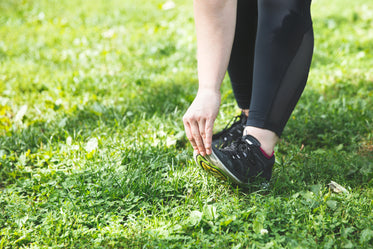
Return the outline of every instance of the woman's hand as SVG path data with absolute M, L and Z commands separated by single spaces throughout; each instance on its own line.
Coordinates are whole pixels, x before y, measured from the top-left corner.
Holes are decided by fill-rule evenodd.
M 221 100 L 221 96 L 219 91 L 206 89 L 202 90 L 199 90 L 196 97 L 191 105 L 188 109 L 183 118 L 184 125 L 187 137 L 190 141 L 192 145 L 195 152 L 204 156 L 212 153 L 211 147 L 212 141 L 213 126 L 219 110 Z

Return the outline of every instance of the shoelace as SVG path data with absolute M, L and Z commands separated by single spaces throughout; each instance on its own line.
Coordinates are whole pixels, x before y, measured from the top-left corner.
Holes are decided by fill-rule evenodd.
M 216 134 L 215 136 L 220 136 L 224 134 L 231 129 L 229 128 L 231 127 L 236 123 L 241 120 L 242 120 L 242 116 L 243 114 L 239 115 L 238 115 L 231 119 L 229 122 L 222 131 Z M 229 132 L 228 133 L 229 135 Z
M 244 158 L 248 160 L 253 164 L 255 164 L 255 157 L 253 154 L 252 148 L 251 148 L 249 144 L 242 139 L 238 139 L 240 140 L 235 141 L 230 145 L 222 150 L 225 151 L 230 155 L 232 159 L 242 159 Z

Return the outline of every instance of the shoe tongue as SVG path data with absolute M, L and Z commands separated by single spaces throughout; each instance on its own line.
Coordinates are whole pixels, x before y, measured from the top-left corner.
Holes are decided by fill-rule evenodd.
M 250 135 L 244 135 L 242 139 L 247 143 L 250 145 L 255 145 L 260 147 L 261 145 L 259 141 L 254 137 Z

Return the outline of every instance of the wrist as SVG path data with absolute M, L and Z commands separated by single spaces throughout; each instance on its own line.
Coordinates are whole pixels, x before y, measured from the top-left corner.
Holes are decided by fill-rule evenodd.
M 198 91 L 198 93 L 204 93 L 215 94 L 220 95 L 220 87 L 204 86 L 199 86 Z

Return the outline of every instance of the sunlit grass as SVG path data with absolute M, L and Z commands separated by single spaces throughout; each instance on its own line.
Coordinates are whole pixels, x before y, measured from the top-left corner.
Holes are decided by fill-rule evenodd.
M 373 3 L 361 0 L 313 1 L 315 49 L 308 85 L 290 120 L 276 151 L 276 162 L 269 190 L 254 188 L 242 190 L 214 178 L 196 167 L 191 157 L 192 151 L 183 131 L 181 117 L 193 99 L 197 85 L 192 2 L 177 0 L 173 5 L 164 1 L 103 0 L 87 1 L 7 0 L 0 3 L 0 134 L 0 248 L 58 248 L 293 248 L 372 248 L 373 238 L 372 146 L 373 142 L 373 42 Z M 237 111 L 227 77 L 222 88 L 222 107 L 216 125 L 217 129 L 224 126 Z M 332 179 L 347 189 L 349 193 L 335 194 L 327 185 Z

